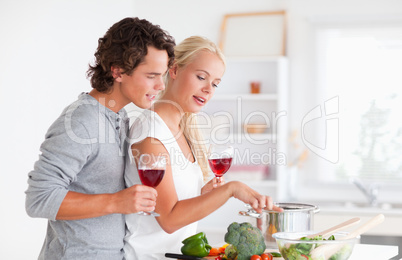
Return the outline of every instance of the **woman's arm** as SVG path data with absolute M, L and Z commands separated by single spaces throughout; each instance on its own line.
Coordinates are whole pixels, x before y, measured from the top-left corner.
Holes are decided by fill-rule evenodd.
M 215 188 L 216 188 L 225 184 L 225 181 L 223 176 L 221 177 L 219 183 L 216 177 L 212 178 L 209 182 L 204 185 L 201 190 L 201 194 L 205 194 L 205 193 L 209 192 Z
M 168 158 L 168 162 L 164 177 L 160 184 L 156 188 L 158 194 L 155 211 L 161 215 L 156 219 L 163 230 L 168 233 L 172 233 L 185 226 L 201 219 L 207 216 L 223 205 L 229 198 L 234 197 L 244 202 L 249 204 L 260 213 L 264 207 L 265 208 L 281 211 L 281 209 L 273 206 L 272 198 L 260 194 L 241 182 L 234 181 L 216 188 L 205 194 L 189 199 L 179 201 L 177 195 L 174 184 L 170 163 L 170 158 Z M 138 155 L 143 153 L 156 154 L 165 154 L 169 157 L 167 150 L 160 141 L 151 138 L 147 138 L 140 143 L 132 145 L 132 149 L 135 149 L 139 152 L 133 153 Z

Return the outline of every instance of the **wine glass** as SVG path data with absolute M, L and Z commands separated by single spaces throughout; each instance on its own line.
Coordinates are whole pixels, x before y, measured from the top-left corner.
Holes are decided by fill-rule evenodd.
M 166 156 L 158 156 L 151 154 L 142 154 L 139 159 L 138 171 L 142 184 L 153 188 L 157 187 L 163 178 L 166 168 Z M 149 212 L 144 212 L 142 211 L 137 214 L 144 215 L 151 215 L 156 217 L 161 215 L 153 211 Z
M 232 146 L 224 145 L 211 144 L 209 148 L 208 155 L 208 159 L 209 165 L 211 169 L 217 178 L 217 182 L 220 183 L 221 181 L 221 177 L 227 172 L 231 165 L 233 156 L 234 150 Z

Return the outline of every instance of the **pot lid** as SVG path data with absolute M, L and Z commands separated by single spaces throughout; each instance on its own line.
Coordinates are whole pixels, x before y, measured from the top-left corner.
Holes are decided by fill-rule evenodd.
M 309 211 L 314 211 L 316 214 L 319 210 L 318 206 L 313 205 L 309 204 L 301 203 L 274 203 L 274 205 L 283 209 L 285 213 L 286 212 L 290 212 Z M 263 210 L 263 212 L 274 213 L 278 213 L 278 212 L 271 210 Z M 246 204 L 246 207 L 250 209 L 252 209 L 252 207 L 248 204 Z

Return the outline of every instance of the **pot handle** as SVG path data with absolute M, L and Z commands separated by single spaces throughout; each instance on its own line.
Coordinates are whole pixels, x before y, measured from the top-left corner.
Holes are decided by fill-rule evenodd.
M 239 215 L 251 217 L 256 218 L 262 218 L 262 214 L 258 213 L 251 209 L 247 210 L 249 211 L 239 211 Z
M 315 206 L 313 210 L 313 213 L 319 213 L 320 212 L 320 208 L 317 206 Z

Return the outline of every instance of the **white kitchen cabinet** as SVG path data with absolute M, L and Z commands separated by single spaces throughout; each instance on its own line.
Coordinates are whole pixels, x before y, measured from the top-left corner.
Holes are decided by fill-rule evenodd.
M 258 186 L 259 190 L 266 186 L 268 195 L 275 196 L 271 190 L 276 186 L 278 177 L 283 171 L 287 162 L 287 149 L 288 131 L 287 126 L 288 116 L 287 112 L 288 102 L 288 61 L 286 57 L 248 57 L 236 58 L 228 57 L 226 71 L 219 86 L 216 90 L 214 96 L 203 110 L 205 118 L 201 115 L 200 121 L 206 124 L 205 137 L 216 143 L 231 143 L 235 148 L 235 154 L 232 167 L 224 178 L 228 180 L 237 179 L 247 182 L 252 186 Z M 268 128 L 262 133 L 247 133 L 244 129 L 244 124 L 266 124 Z M 260 82 L 260 94 L 251 94 L 251 82 Z M 266 166 L 266 172 L 262 166 Z M 263 173 L 257 173 L 260 169 Z

